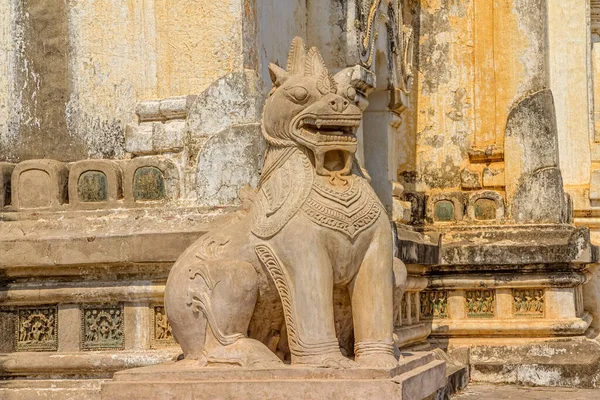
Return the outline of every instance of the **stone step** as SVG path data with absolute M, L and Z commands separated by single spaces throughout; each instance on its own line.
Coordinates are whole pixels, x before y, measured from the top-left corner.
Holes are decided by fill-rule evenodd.
M 91 379 L 42 380 L 16 379 L 10 380 L 0 381 L 0 399 L 5 400 L 100 400 L 100 387 L 103 380 Z
M 446 384 L 445 361 L 436 360 L 433 352 L 405 354 L 398 367 L 391 369 L 361 368 L 347 369 L 314 368 L 287 366 L 277 369 L 262 369 L 201 367 L 184 363 L 167 363 L 151 367 L 140 368 L 116 373 L 113 380 L 102 385 L 102 400 L 147 400 L 158 399 L 162 400 L 177 399 L 195 400 L 225 398 L 232 400 L 256 400 L 261 399 L 281 400 L 295 398 L 306 400 L 338 399 L 361 400 L 385 398 L 395 399 L 416 400 L 427 398 Z
M 597 342 L 590 340 L 565 340 L 545 343 L 508 346 L 478 346 L 470 349 L 470 358 L 471 380 L 476 382 L 516 384 L 530 386 L 545 386 L 591 388 L 600 388 L 600 346 Z

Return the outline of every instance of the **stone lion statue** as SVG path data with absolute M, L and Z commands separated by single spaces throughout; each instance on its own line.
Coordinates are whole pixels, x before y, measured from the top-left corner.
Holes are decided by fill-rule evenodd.
M 240 193 L 246 207 L 197 241 L 181 255 L 170 271 L 165 291 L 165 306 L 174 336 L 182 348 L 185 359 L 207 364 L 254 366 L 279 366 L 286 357 L 293 364 L 341 368 L 360 366 L 391 368 L 398 364 L 393 337 L 393 292 L 396 287 L 393 269 L 404 269 L 403 263 L 393 257 L 392 228 L 386 212 L 356 162 L 357 140 L 355 134 L 363 115 L 357 103 L 360 96 L 350 82 L 349 70 L 343 70 L 334 76 L 328 70 L 318 50 L 314 47 L 307 50 L 301 38 L 294 38 L 285 70 L 274 64 L 269 65 L 273 88 L 264 106 L 262 128 L 267 145 L 259 188 L 255 194 Z M 335 311 L 337 303 L 335 293 L 341 291 L 347 295 L 349 312 L 341 313 L 347 325 L 341 325 Z M 353 346 L 342 354 L 340 342 L 343 335 L 353 341 Z

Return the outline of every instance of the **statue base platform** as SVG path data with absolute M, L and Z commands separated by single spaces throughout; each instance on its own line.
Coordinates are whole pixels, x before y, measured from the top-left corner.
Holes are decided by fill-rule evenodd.
M 363 368 L 345 369 L 314 368 L 299 366 L 287 366 L 276 369 L 267 369 L 232 367 L 202 367 L 182 362 L 172 362 L 154 366 L 131 369 L 115 373 L 112 381 L 103 384 L 101 390 L 101 399 L 106 400 L 126 399 L 131 400 L 199 400 L 203 399 L 254 400 L 268 399 L 272 400 L 305 399 L 309 400 L 340 399 L 351 400 L 394 399 L 415 400 L 427 398 L 446 385 L 445 361 L 436 360 L 432 352 L 405 353 L 398 366 L 392 369 Z

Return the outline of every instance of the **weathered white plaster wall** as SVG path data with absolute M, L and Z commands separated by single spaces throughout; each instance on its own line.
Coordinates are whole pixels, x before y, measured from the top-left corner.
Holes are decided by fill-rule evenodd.
M 10 17 L 11 18 L 11 11 L 10 0 L 0 0 L 0 151 L 2 148 L 2 138 L 8 134 L 9 106 L 9 90 L 11 67 L 9 60 L 10 56 L 12 39 Z
M 562 0 L 548 0 L 548 31 L 550 50 L 549 62 L 550 72 L 550 82 L 555 104 L 559 143 L 559 156 L 562 175 L 565 187 L 589 184 L 591 163 L 590 154 L 590 140 L 593 133 L 591 122 L 591 99 L 590 92 L 591 84 L 589 67 L 590 63 L 590 45 L 589 2 L 585 1 L 566 2 Z
M 307 15 L 306 0 L 258 0 L 258 7 L 259 11 L 258 15 L 259 43 L 259 56 L 260 74 L 261 78 L 265 83 L 268 91 L 271 85 L 268 69 L 268 64 L 272 62 L 284 67 L 286 66 L 288 51 L 292 40 L 295 36 L 299 36 L 305 39 L 307 35 L 306 26 Z
M 9 143 L 13 140 L 16 133 L 13 128 L 16 120 L 21 109 L 18 102 L 19 94 L 15 82 L 17 52 L 22 51 L 23 33 L 23 29 L 15 24 L 16 14 L 19 8 L 14 0 L 0 0 L 0 157 L 7 152 Z
M 0 0 L 0 143 L 10 150 L 12 155 L 0 155 L 14 161 L 41 156 L 69 161 L 89 157 L 117 157 L 123 154 L 123 133 L 125 125 L 134 118 L 135 105 L 143 100 L 199 93 L 220 77 L 244 68 L 243 27 L 243 0 L 200 0 L 192 2 L 185 0 L 76 0 L 67 2 L 59 9 L 43 2 L 22 3 L 15 0 Z M 42 115 L 51 107 L 59 117 L 46 119 L 63 121 L 45 128 L 44 121 L 36 128 L 36 116 Z M 33 151 L 37 148 L 53 147 L 44 141 L 52 136 L 60 143 L 70 142 L 64 151 L 50 152 Z M 46 56 L 42 50 L 49 25 L 63 27 L 51 30 L 52 53 Z M 8 126 L 7 108 L 19 117 L 18 123 Z M 58 69 L 47 63 L 45 58 L 51 58 L 57 66 L 62 58 L 68 61 Z M 22 44 L 12 36 L 25 29 L 25 40 Z M 43 94 L 44 103 L 36 104 L 33 99 L 38 92 Z M 11 70 L 19 75 L 15 78 L 8 75 Z M 54 85 L 60 90 L 60 96 L 55 94 Z M 10 56 L 20 50 L 20 57 Z M 66 77 L 64 84 L 56 77 Z M 34 88 L 39 83 L 41 91 Z M 34 113 L 30 119 L 27 113 Z M 29 142 L 23 142 L 25 136 Z

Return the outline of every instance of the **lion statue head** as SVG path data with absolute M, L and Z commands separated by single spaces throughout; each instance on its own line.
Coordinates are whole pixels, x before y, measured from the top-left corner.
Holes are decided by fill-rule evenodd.
M 362 111 L 358 105 L 359 95 L 348 79 L 347 71 L 343 70 L 334 76 L 328 70 L 321 55 L 315 46 L 307 50 L 302 39 L 296 37 L 292 43 L 288 58 L 286 69 L 274 64 L 268 65 L 273 87 L 265 104 L 263 115 L 263 134 L 269 147 L 266 152 L 273 148 L 306 148 L 318 175 L 342 178 L 351 173 L 357 148 L 356 131 L 361 123 Z

